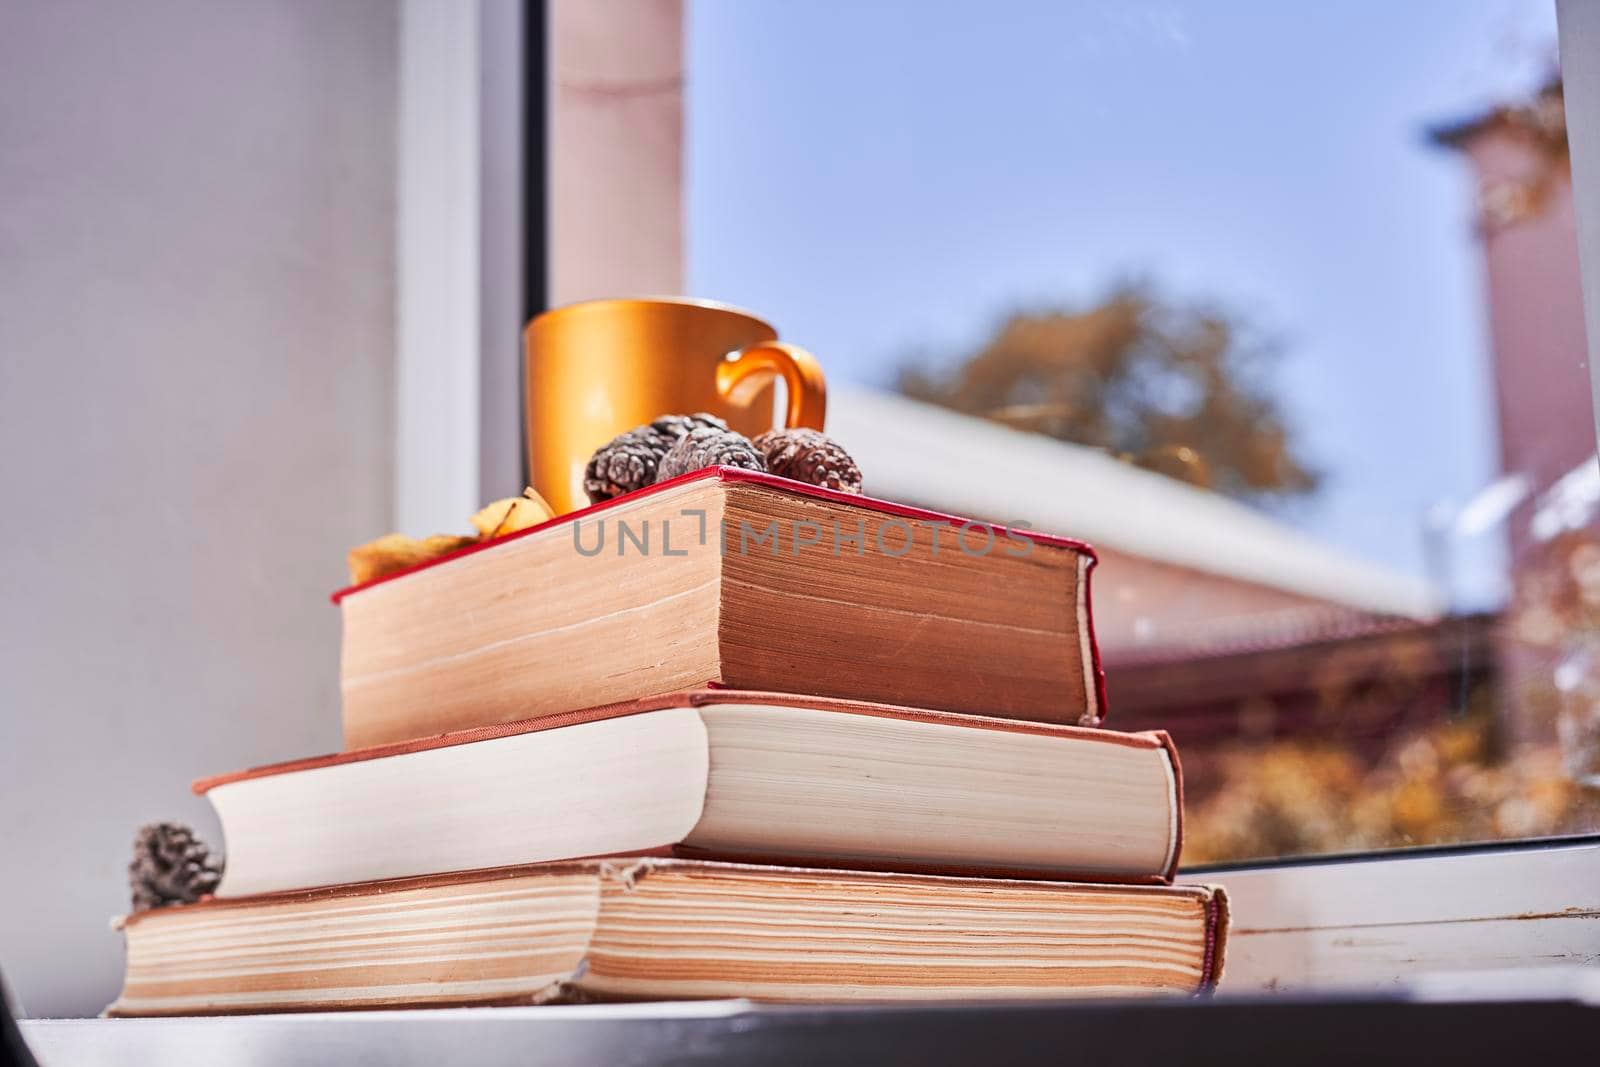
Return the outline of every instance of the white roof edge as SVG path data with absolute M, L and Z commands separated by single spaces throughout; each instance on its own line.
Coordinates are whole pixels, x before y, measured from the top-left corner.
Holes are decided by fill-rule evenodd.
M 867 493 L 958 514 L 981 515 L 1080 539 L 1097 546 L 1372 612 L 1426 618 L 1439 614 L 1440 598 L 1428 582 L 1351 556 L 1238 502 L 1123 463 L 1095 449 L 1020 431 L 896 395 L 857 387 L 830 389 L 827 428 L 857 460 L 865 475 Z

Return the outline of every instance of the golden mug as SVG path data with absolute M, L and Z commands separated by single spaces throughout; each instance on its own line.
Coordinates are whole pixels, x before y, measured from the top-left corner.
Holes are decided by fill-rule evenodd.
M 583 487 L 585 467 L 594 452 L 617 435 L 666 414 L 712 413 L 743 434 L 753 437 L 773 427 L 773 381 L 781 376 L 787 387 L 785 426 L 823 429 L 826 400 L 825 377 L 815 357 L 802 348 L 778 340 L 775 328 L 753 314 L 717 303 L 685 299 L 612 299 L 583 302 L 548 311 L 532 319 L 525 330 L 526 443 L 532 484 L 559 516 L 590 504 Z

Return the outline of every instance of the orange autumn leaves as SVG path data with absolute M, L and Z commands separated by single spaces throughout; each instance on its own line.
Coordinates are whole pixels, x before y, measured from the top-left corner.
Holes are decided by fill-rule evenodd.
M 1563 835 L 1600 829 L 1600 793 L 1573 781 L 1564 770 L 1558 745 L 1551 743 L 1498 744 L 1493 716 L 1482 711 L 1398 736 L 1375 763 L 1363 759 L 1346 746 L 1327 740 L 1286 740 L 1263 745 L 1240 745 L 1217 754 L 1222 787 L 1189 806 L 1184 861 L 1191 864 L 1297 855 Z

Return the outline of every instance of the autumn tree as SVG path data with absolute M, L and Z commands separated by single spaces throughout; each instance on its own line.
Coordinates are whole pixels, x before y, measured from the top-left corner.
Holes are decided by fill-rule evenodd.
M 1121 287 L 1087 310 L 1056 309 L 1013 314 L 984 345 L 947 372 L 907 366 L 899 375 L 899 390 L 914 398 L 1068 441 L 1100 448 L 1136 464 L 1238 497 L 1267 500 L 1309 493 L 1319 478 L 1301 454 L 1266 378 L 1282 352 L 1220 312 L 1163 303 L 1142 286 Z

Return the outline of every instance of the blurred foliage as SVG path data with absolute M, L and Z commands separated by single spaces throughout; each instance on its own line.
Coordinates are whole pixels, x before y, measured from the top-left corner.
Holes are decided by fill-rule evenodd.
M 1559 648 L 1569 642 L 1575 634 L 1600 632 L 1600 539 L 1592 528 L 1564 532 L 1527 550 L 1518 567 L 1516 586 L 1509 615 L 1516 641 L 1532 648 Z
M 1258 743 L 1242 739 L 1186 759 L 1219 785 L 1188 808 L 1185 861 L 1194 863 L 1600 832 L 1600 788 L 1581 783 L 1600 769 L 1600 534 L 1592 528 L 1569 530 L 1529 548 L 1520 562 L 1501 649 L 1503 663 L 1518 663 L 1518 669 L 1474 690 L 1460 715 L 1390 736 L 1380 753 L 1363 752 L 1335 731 L 1317 738 Z M 1352 708 L 1351 693 L 1324 680 L 1314 683 L 1330 707 Z M 1384 670 L 1388 678 L 1405 674 L 1398 662 Z M 1381 702 L 1405 700 L 1404 692 L 1392 691 Z
M 1268 387 L 1267 376 L 1282 355 L 1280 347 L 1257 339 L 1237 321 L 1220 312 L 1168 305 L 1140 286 L 1118 288 L 1096 306 L 1080 311 L 1060 309 L 1015 314 L 978 350 L 945 374 L 911 366 L 901 370 L 897 387 L 907 396 L 1064 440 L 1104 449 L 1138 465 L 1240 498 L 1286 497 L 1314 491 L 1319 479 L 1294 442 L 1284 413 Z
M 1327 740 L 1300 740 L 1261 745 L 1237 745 L 1219 753 L 1222 787 L 1187 812 L 1186 864 L 1592 832 L 1600 828 L 1600 791 L 1580 786 L 1564 772 L 1559 745 L 1525 744 L 1500 752 L 1493 715 L 1480 713 L 1398 737 L 1376 764 L 1362 760 L 1346 746 Z
M 1593 785 L 1600 784 L 1600 534 L 1591 526 L 1561 532 L 1524 550 L 1509 614 L 1522 668 L 1513 698 L 1529 722 L 1553 722 L 1568 773 Z M 1591 525 L 1595 520 L 1592 512 L 1584 517 Z

